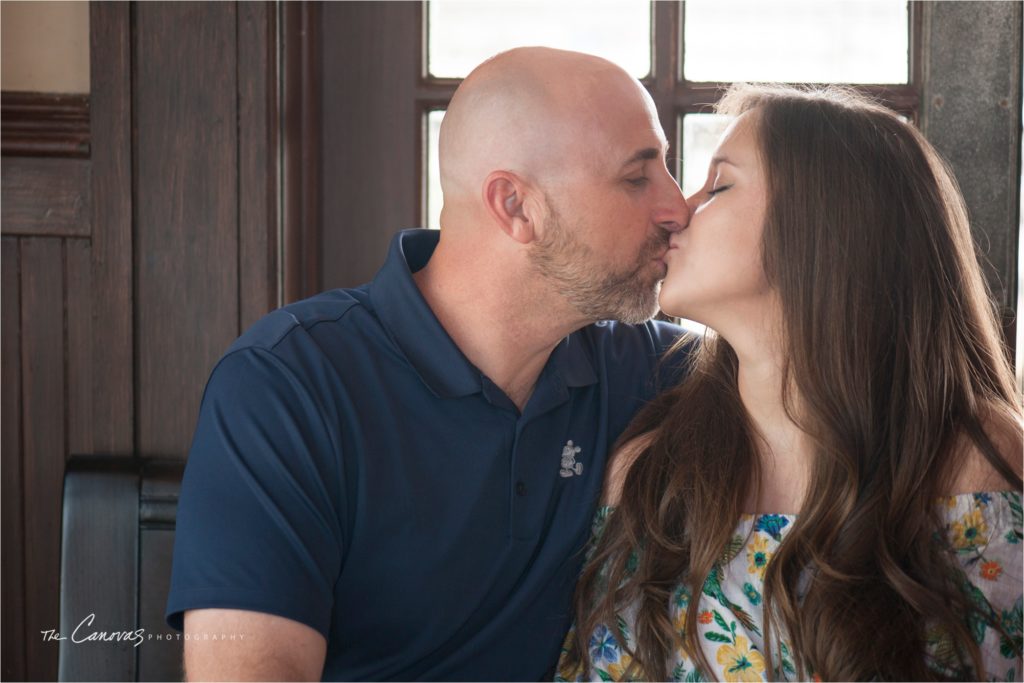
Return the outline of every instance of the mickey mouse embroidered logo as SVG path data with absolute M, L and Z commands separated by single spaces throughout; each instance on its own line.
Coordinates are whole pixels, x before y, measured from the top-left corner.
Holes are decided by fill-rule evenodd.
M 581 453 L 581 448 L 574 445 L 573 441 L 569 440 L 563 449 L 561 456 L 561 463 L 560 476 L 564 478 L 582 474 L 583 464 L 576 461 L 576 454 Z

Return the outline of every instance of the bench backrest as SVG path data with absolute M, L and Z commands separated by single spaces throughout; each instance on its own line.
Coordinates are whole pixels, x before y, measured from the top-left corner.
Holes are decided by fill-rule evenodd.
M 169 588 L 176 510 L 184 463 L 108 456 L 71 457 L 64 478 L 60 595 L 60 628 L 59 681 L 165 681 L 182 680 L 182 636 L 165 624 L 163 614 Z

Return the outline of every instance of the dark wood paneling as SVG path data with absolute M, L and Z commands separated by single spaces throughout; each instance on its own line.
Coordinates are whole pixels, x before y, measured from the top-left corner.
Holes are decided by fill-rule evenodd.
M 65 241 L 65 258 L 67 290 L 67 365 L 68 453 L 93 453 L 93 402 L 98 386 L 95 382 L 99 376 L 95 372 L 93 361 L 95 339 L 92 315 L 93 303 L 91 246 L 89 240 L 71 239 Z
M 92 282 L 96 294 L 92 301 L 92 317 L 103 324 L 93 346 L 93 371 L 104 380 L 101 388 L 94 392 L 92 401 L 93 447 L 97 452 L 126 454 L 134 452 L 133 433 L 133 404 L 132 243 L 131 104 L 130 5 L 126 3 L 90 2 L 91 122 L 93 191 Z
M 0 128 L 0 151 L 4 156 L 51 156 L 88 158 L 90 149 L 89 120 L 89 97 L 85 95 L 75 95 L 21 92 L 3 92 L 0 96 L 0 107 L 2 111 L 2 122 Z
M 27 678 L 31 680 L 55 680 L 57 673 L 56 662 L 57 642 L 43 642 L 40 631 L 57 628 L 62 477 L 65 457 L 64 313 L 63 252 L 61 240 L 49 238 L 24 238 L 21 242 L 21 354 L 23 413 L 23 473 L 26 508 L 25 520 L 26 606 L 26 624 Z
M 67 452 L 93 453 L 106 460 L 130 453 L 185 457 L 203 384 L 213 363 L 239 331 L 279 303 L 279 172 L 278 7 L 274 4 L 162 4 L 92 3 L 90 9 L 92 94 L 72 106 L 52 100 L 36 107 L 27 98 L 13 117 L 10 94 L 3 94 L 3 146 L 4 156 L 2 218 L 3 242 L 3 537 L 3 679 L 53 680 L 58 674 L 57 643 L 43 643 L 40 631 L 58 627 L 60 492 Z M 168 530 L 147 528 L 153 535 L 154 572 L 169 572 Z M 166 595 L 166 586 L 148 589 L 143 617 L 157 629 Z M 80 574 L 73 562 L 67 566 L 69 605 L 89 600 L 91 585 L 71 586 Z M 144 504 L 156 519 L 165 517 L 174 504 L 154 498 Z M 177 665 L 181 642 L 174 642 L 153 660 Z M 96 603 L 97 623 L 116 617 Z M 91 148 L 90 158 L 37 158 L 46 155 L 76 156 Z M 318 84 L 304 84 L 305 102 Z M 162 586 L 168 577 L 154 574 Z
M 2 256 L 0 297 L 3 314 L 3 333 L 0 337 L 0 392 L 2 396 L 0 436 L 0 460 L 2 499 L 2 553 L 0 557 L 3 608 L 0 615 L 3 631 L 0 675 L 4 681 L 26 679 L 25 660 L 25 629 L 23 499 L 21 450 L 21 349 L 19 241 L 14 238 L 3 238 L 0 242 L 0 252 Z
M 2 193 L 0 225 L 3 235 L 68 236 L 86 237 L 90 234 L 91 198 L 90 161 L 81 159 L 53 158 L 29 158 L 9 157 L 4 159 L 2 166 Z
M 239 295 L 240 329 L 246 329 L 281 302 L 277 274 L 279 183 L 278 167 L 277 64 L 276 45 L 277 22 L 276 5 L 262 2 L 249 2 L 238 5 L 238 94 L 239 144 L 238 153 L 239 175 L 238 198 L 239 224 Z
M 388 243 L 396 230 L 420 225 L 419 188 L 421 160 L 418 142 L 422 114 L 413 97 L 420 76 L 420 24 L 419 3 L 347 2 L 322 5 L 322 33 L 327 38 L 322 43 L 323 115 L 322 168 L 324 183 L 321 214 L 323 227 L 321 264 L 324 287 L 353 286 L 370 280 L 385 259 Z
M 186 457 L 204 383 L 214 363 L 238 333 L 238 287 L 236 25 L 236 6 L 231 3 L 140 3 L 134 6 L 134 56 L 135 194 L 137 375 L 137 446 L 144 457 Z
M 63 496 L 62 560 L 59 586 L 63 597 L 60 609 L 60 632 L 70 638 L 60 643 L 59 677 L 63 681 L 135 681 L 137 648 L 133 639 L 98 643 L 72 641 L 69 635 L 93 614 L 93 619 L 83 624 L 77 636 L 79 640 L 94 632 L 134 632 L 136 628 L 138 577 L 138 524 L 139 478 L 138 468 L 129 461 L 107 457 L 74 459 L 69 465 Z

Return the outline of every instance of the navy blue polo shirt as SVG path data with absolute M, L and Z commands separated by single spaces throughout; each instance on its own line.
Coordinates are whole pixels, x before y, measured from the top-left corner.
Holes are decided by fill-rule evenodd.
M 167 622 L 180 631 L 184 609 L 235 608 L 275 614 L 307 624 L 328 639 L 324 680 L 416 679 L 539 680 L 554 665 L 571 618 L 571 598 L 610 446 L 655 388 L 659 357 L 681 332 L 676 326 L 653 322 L 638 326 L 599 322 L 569 335 L 555 347 L 522 414 L 505 394 L 465 358 L 436 319 L 410 276 L 428 261 L 439 236 L 435 231 L 409 230 L 395 236 L 385 265 L 371 283 L 355 289 L 330 291 L 270 313 L 234 343 L 214 369 L 205 392 L 179 501 Z

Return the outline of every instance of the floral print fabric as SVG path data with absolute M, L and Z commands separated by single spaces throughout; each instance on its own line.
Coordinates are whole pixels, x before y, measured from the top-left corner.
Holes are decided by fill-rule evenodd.
M 965 494 L 942 499 L 947 535 L 963 569 L 965 592 L 976 605 L 1002 624 L 1010 640 L 978 618 L 971 621 L 971 630 L 981 650 L 989 680 L 1022 681 L 1020 652 L 1022 640 L 1022 512 L 1020 492 L 994 492 Z M 706 676 L 680 648 L 667 667 L 674 681 L 760 681 L 768 679 L 764 649 L 762 592 L 765 569 L 796 518 L 790 514 L 743 515 L 726 551 L 703 587 L 696 626 L 705 655 L 715 670 Z M 589 647 L 594 667 L 593 680 L 622 680 L 631 661 L 612 629 L 601 624 L 591 636 Z M 939 675 L 956 676 L 953 642 L 937 633 L 929 633 L 929 662 Z M 668 606 L 672 622 L 681 634 L 686 627 L 686 610 L 692 597 L 685 586 L 679 585 Z M 788 644 L 783 639 L 773 678 L 780 680 L 795 680 L 796 672 Z M 556 681 L 585 680 L 583 671 L 572 671 L 566 664 L 563 650 Z M 624 634 L 631 648 L 633 611 L 628 610 L 619 618 L 618 632 Z M 594 523 L 594 539 L 598 538 L 612 507 L 599 510 Z

